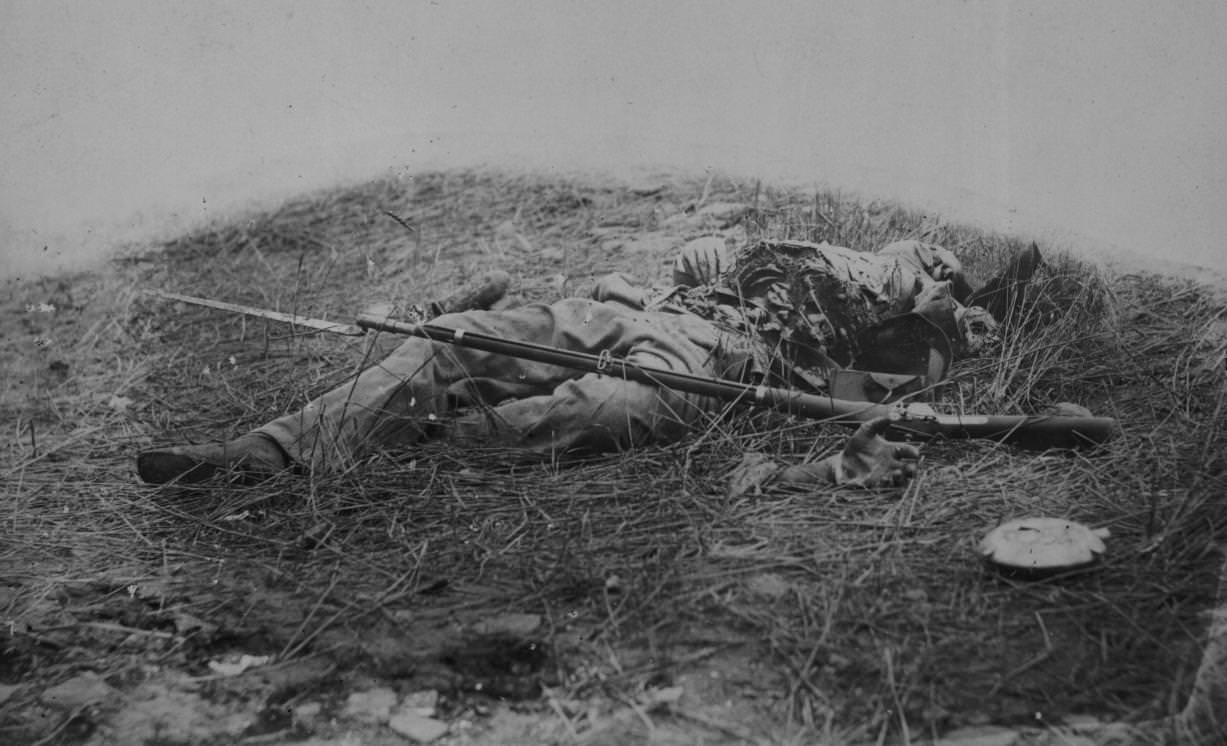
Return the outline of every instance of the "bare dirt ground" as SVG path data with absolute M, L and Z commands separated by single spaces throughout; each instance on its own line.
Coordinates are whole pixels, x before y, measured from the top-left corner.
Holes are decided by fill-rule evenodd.
M 778 415 L 736 413 L 684 442 L 572 464 L 518 462 L 512 454 L 429 445 L 409 454 L 381 454 L 351 473 L 241 485 L 151 488 L 137 483 L 131 457 L 144 446 L 230 437 L 298 406 L 344 379 L 396 340 L 352 341 L 160 300 L 140 292 L 152 287 L 349 322 L 369 301 L 435 298 L 493 267 L 511 271 L 523 302 L 580 294 L 601 274 L 622 270 L 643 283 L 664 282 L 675 249 L 694 236 L 722 235 L 732 244 L 764 235 L 823 240 L 867 250 L 912 236 L 947 245 L 982 279 L 1019 243 L 891 206 L 720 178 L 645 177 L 639 181 L 469 171 L 410 175 L 305 197 L 275 210 L 131 252 L 102 271 L 7 286 L 3 295 L 0 417 L 7 431 L 0 467 L 0 742 L 54 744 L 304 743 L 329 744 L 916 743 L 961 736 L 964 744 L 1065 743 L 1100 737 L 1099 723 L 1161 719 L 1185 707 L 1203 653 L 1227 529 L 1223 376 L 1227 360 L 1227 315 L 1221 298 L 1187 280 L 1097 270 L 1052 252 L 1022 335 L 993 356 L 960 363 L 938 402 L 970 412 L 1033 413 L 1065 400 L 1121 420 L 1122 436 L 1096 453 L 1038 453 L 976 440 L 927 444 L 920 477 L 905 489 L 726 495 L 727 474 L 747 450 L 790 461 L 826 455 L 843 441 L 842 430 Z M 1049 514 L 1112 528 L 1107 559 L 1093 570 L 1033 583 L 999 577 L 977 559 L 977 539 L 1007 517 Z

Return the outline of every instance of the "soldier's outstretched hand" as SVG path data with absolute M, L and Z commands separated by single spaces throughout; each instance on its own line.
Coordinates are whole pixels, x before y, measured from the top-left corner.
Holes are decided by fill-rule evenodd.
M 841 484 L 850 484 L 868 487 L 905 484 L 915 476 L 920 453 L 914 445 L 886 440 L 883 435 L 892 424 L 891 418 L 883 416 L 863 423 L 849 439 L 839 457 L 836 480 Z

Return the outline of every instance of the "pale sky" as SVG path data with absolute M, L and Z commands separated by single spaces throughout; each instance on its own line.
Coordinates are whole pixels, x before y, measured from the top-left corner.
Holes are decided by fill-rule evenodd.
M 490 163 L 623 171 L 642 164 L 725 170 L 766 179 L 805 180 L 931 206 L 958 218 L 1088 246 L 1106 246 L 1227 269 L 1227 146 L 1221 133 L 1227 118 L 1227 4 L 1213 0 L 1176 2 L 636 2 L 152 2 L 116 0 L 99 2 L 7 2 L 0 6 L 0 64 L 6 83 L 0 102 L 0 277 L 80 263 L 121 242 L 173 231 L 307 189 L 382 175 L 390 169 Z

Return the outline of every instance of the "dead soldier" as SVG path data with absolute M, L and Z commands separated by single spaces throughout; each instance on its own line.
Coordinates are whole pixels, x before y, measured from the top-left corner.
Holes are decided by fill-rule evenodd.
M 599 281 L 590 296 L 500 310 L 473 310 L 443 315 L 431 322 L 454 329 L 622 358 L 629 362 L 693 374 L 798 387 L 816 393 L 828 389 L 831 374 L 847 366 L 888 373 L 926 373 L 932 382 L 941 378 L 951 358 L 991 344 L 996 329 L 1040 260 L 1035 247 L 1015 258 L 1001 275 L 974 292 L 956 258 L 940 247 L 915 241 L 897 242 L 872 255 L 826 244 L 770 240 L 752 244 L 729 257 L 721 239 L 705 238 L 688 243 L 675 263 L 673 288 L 654 294 L 614 274 Z M 373 452 L 408 448 L 432 436 L 500 443 L 543 458 L 613 451 L 678 439 L 722 411 L 717 400 L 624 379 L 506 357 L 411 337 L 386 359 L 296 411 L 229 442 L 163 448 L 140 453 L 137 462 L 139 476 L 147 483 L 195 483 L 223 474 L 260 478 L 291 469 L 319 472 L 343 469 Z M 821 461 L 783 468 L 773 481 L 786 483 L 897 484 L 912 478 L 919 455 L 916 447 L 883 439 L 889 421 L 882 418 L 861 425 L 840 453 Z

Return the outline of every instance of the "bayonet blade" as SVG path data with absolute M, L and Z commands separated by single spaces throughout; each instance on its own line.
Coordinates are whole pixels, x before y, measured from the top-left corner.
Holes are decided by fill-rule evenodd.
M 366 333 L 363 329 L 355 325 L 313 318 L 287 313 L 192 296 L 154 289 L 144 291 L 162 298 L 254 317 L 262 318 L 318 331 L 350 336 L 361 336 Z

